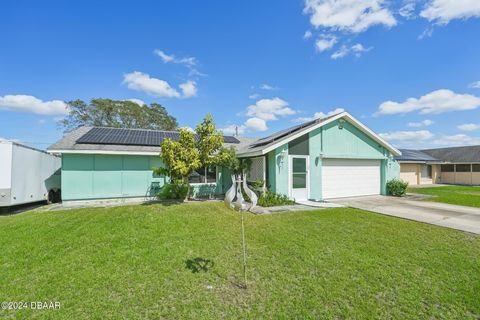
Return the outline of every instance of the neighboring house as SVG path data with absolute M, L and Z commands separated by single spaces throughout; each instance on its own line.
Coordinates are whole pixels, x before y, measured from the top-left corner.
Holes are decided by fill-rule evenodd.
M 416 185 L 436 183 L 471 185 L 480 185 L 480 146 L 464 146 L 460 147 L 455 147 L 431 149 L 419 150 L 401 150 L 403 154 L 395 159 L 400 163 L 401 170 L 400 177 L 412 185 Z
M 225 145 L 235 146 L 239 158 L 252 158 L 252 167 L 248 175 L 248 181 L 264 180 L 271 191 L 286 195 L 295 200 L 320 200 L 333 198 L 365 195 L 386 194 L 386 181 L 399 177 L 400 167 L 394 157 L 401 153 L 345 111 L 326 118 L 314 120 L 276 133 L 268 137 L 256 140 L 225 136 Z M 149 196 L 154 194 L 166 181 L 167 177 L 156 177 L 151 169 L 162 165 L 159 155 L 161 141 L 166 137 L 177 139 L 179 133 L 145 130 L 82 127 L 70 133 L 47 150 L 52 153 L 62 154 L 62 200 L 71 200 Z M 224 193 L 231 185 L 231 174 L 224 168 L 217 167 L 197 170 L 191 177 L 195 196 L 211 196 Z
M 400 164 L 400 179 L 407 182 L 411 185 L 436 184 L 440 182 L 440 167 L 442 162 L 428 154 L 419 150 L 400 149 L 402 155 L 395 158 Z

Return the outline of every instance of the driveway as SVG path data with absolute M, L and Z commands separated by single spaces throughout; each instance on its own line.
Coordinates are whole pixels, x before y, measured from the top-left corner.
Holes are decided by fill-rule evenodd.
M 476 208 L 417 200 L 413 197 L 400 198 L 383 196 L 366 196 L 362 197 L 357 197 L 337 199 L 330 199 L 329 202 L 345 205 L 351 207 L 383 214 L 422 222 L 469 232 L 477 234 L 480 234 L 480 208 Z

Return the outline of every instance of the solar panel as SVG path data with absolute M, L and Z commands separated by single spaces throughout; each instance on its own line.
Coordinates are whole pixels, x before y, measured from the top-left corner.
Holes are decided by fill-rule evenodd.
M 258 140 L 253 144 L 252 143 L 251 147 L 255 147 L 267 144 L 279 139 L 289 134 L 311 125 L 317 122 L 317 120 L 313 120 L 308 122 L 295 126 L 279 131 L 269 136 L 262 138 Z
M 174 140 L 178 140 L 180 136 L 178 132 L 134 129 L 112 128 L 99 128 L 95 127 L 79 138 L 76 142 L 82 144 L 99 144 L 122 145 L 154 146 L 159 146 L 167 138 Z M 224 143 L 239 143 L 239 140 L 232 136 L 224 136 Z

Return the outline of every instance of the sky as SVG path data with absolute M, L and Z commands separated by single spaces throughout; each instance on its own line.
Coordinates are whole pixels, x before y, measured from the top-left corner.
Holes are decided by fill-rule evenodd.
M 62 137 L 64 131 L 56 124 L 68 111 L 66 101 L 77 99 L 88 101 L 93 98 L 130 99 L 139 103 L 161 103 L 178 121 L 180 126 L 193 128 L 209 112 L 214 116 L 217 127 L 231 135 L 237 126 L 242 136 L 261 137 L 301 122 L 345 110 L 398 148 L 427 148 L 480 144 L 480 0 L 401 0 L 397 1 L 373 0 L 153 1 L 7 1 L 0 2 L 0 139 L 10 139 L 43 149 Z

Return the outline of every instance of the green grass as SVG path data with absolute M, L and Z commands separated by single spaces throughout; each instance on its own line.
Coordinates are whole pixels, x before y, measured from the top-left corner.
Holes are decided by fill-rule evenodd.
M 0 217 L 0 301 L 61 301 L 61 310 L 42 310 L 0 311 L 0 318 L 59 319 L 179 318 L 211 319 L 226 318 L 289 318 L 356 319 L 391 318 L 404 319 L 433 318 L 464 319 L 480 317 L 480 237 L 457 231 L 352 209 L 335 209 L 256 216 L 246 214 L 246 236 L 248 244 L 248 289 L 242 289 L 240 215 L 224 208 L 223 202 L 170 205 L 133 206 L 48 212 L 35 211 L 14 216 Z M 196 257 L 210 260 L 208 271 L 192 272 Z
M 445 203 L 459 205 L 474 207 L 480 207 L 480 186 L 443 186 L 439 187 L 432 187 L 410 188 L 406 191 L 410 193 L 415 193 L 429 195 L 434 196 L 425 200 L 432 201 Z

